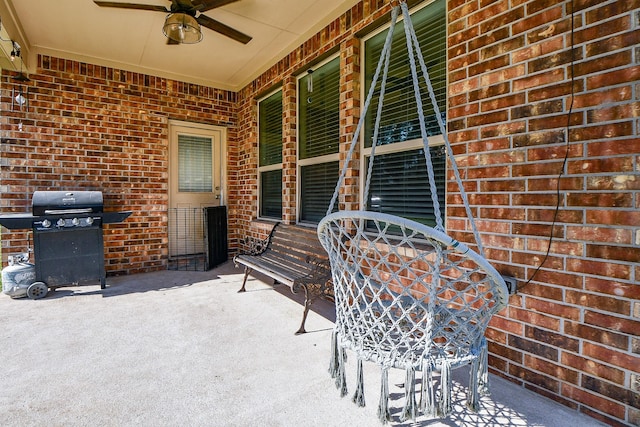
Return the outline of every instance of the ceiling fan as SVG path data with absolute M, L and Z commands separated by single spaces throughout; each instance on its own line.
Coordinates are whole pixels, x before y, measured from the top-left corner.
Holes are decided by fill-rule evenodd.
M 207 11 L 239 0 L 169 0 L 171 4 L 170 9 L 163 6 L 157 5 L 126 3 L 94 0 L 95 4 L 101 7 L 155 11 L 168 13 L 163 28 L 163 32 L 168 39 L 167 44 L 196 43 L 202 39 L 202 34 L 200 30 L 200 25 L 219 33 L 241 43 L 246 44 L 253 38 L 203 14 Z

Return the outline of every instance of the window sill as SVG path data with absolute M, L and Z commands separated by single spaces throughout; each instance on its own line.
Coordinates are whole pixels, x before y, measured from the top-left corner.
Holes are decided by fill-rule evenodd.
M 251 221 L 251 228 L 255 228 L 257 229 L 269 231 L 279 222 L 281 222 L 281 220 L 261 218 L 256 218 Z

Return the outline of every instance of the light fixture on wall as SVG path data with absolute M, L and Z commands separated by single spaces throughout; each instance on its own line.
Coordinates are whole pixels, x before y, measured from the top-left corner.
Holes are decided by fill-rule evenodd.
M 202 34 L 200 26 L 196 19 L 187 13 L 177 12 L 176 13 L 172 13 L 167 16 L 163 28 L 164 35 L 172 41 L 179 43 L 190 44 L 197 43 L 202 40 Z
M 24 92 L 21 87 L 16 88 L 16 87 L 13 88 L 12 99 L 12 110 L 14 106 L 21 110 L 24 108 L 28 108 L 28 101 L 29 89 L 27 85 Z
M 16 88 L 14 85 L 12 92 L 11 102 L 13 111 L 15 106 L 21 111 L 28 111 L 29 103 L 28 97 L 29 95 L 29 88 L 27 85 L 24 92 L 21 87 Z M 21 118 L 18 124 L 18 131 L 23 132 L 23 124 Z
M 27 102 L 27 99 L 22 93 L 18 93 L 14 98 L 17 105 L 21 106 L 20 107 L 24 106 Z
M 21 50 L 20 46 L 17 42 L 13 41 L 11 41 L 12 45 L 12 50 L 10 53 L 10 59 L 12 62 L 16 60 L 14 59 L 17 57 L 19 58 L 21 55 Z

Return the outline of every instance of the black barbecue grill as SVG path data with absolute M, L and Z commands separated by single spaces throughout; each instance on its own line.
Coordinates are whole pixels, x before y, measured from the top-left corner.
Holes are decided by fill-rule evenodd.
M 106 285 L 102 224 L 123 222 L 132 212 L 103 212 L 103 196 L 101 191 L 35 191 L 32 198 L 32 213 L 0 215 L 0 224 L 11 230 L 32 228 L 33 232 L 33 249 L 35 261 L 35 281 L 44 283 L 44 295 L 47 289 L 99 279 L 102 290 Z

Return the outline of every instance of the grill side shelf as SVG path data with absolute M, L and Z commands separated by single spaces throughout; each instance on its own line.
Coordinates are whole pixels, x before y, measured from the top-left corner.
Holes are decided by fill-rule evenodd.
M 6 214 L 0 215 L 0 224 L 6 228 L 12 230 L 35 228 L 41 229 L 41 224 L 37 224 L 44 219 L 43 217 L 35 216 L 29 213 L 17 213 L 15 214 Z M 100 223 L 99 219 L 102 218 L 102 224 L 108 224 L 121 222 L 127 219 L 132 213 L 132 211 L 125 211 L 123 212 L 105 212 L 88 216 L 93 216 L 96 220 L 96 226 Z M 54 225 L 58 217 L 54 218 L 53 217 L 47 219 L 52 220 Z M 67 215 L 63 215 L 64 218 L 71 218 L 73 216 Z
M 125 211 L 123 212 L 104 212 L 101 214 L 103 224 L 107 224 L 123 222 L 125 220 L 132 214 L 132 211 Z
M 6 228 L 11 230 L 24 229 L 31 228 L 34 218 L 30 213 L 21 213 L 17 214 L 6 214 L 0 215 L 0 224 Z

